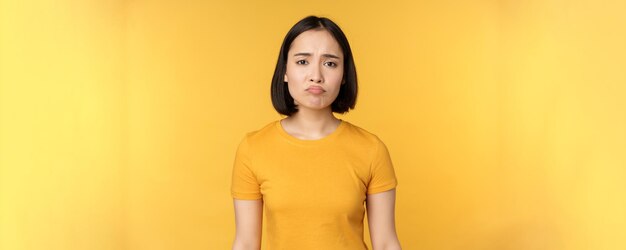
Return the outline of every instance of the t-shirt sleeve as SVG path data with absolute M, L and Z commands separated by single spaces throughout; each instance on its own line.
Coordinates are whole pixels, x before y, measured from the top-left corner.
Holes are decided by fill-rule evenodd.
M 238 199 L 253 200 L 262 198 L 262 194 L 260 192 L 260 186 L 254 173 L 251 169 L 248 140 L 247 142 L 247 135 L 240 143 L 237 150 L 232 171 L 231 194 L 233 198 Z
M 397 181 L 393 165 L 387 148 L 383 142 L 379 138 L 377 141 L 377 147 L 374 153 L 374 157 L 370 166 L 371 172 L 371 178 L 367 190 L 367 194 L 371 194 L 378 193 L 390 190 L 397 186 Z

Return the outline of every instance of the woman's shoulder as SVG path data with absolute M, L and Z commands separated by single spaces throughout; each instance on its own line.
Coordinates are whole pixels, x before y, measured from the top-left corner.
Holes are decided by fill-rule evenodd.
M 376 144 L 382 142 L 378 136 L 374 133 L 369 131 L 369 130 L 362 127 L 353 123 L 346 121 L 344 121 L 346 127 L 345 132 L 346 130 L 346 137 L 355 142 L 368 143 L 372 143 Z
M 268 123 L 267 123 L 258 129 L 247 132 L 244 137 L 244 140 L 249 141 L 261 141 L 268 138 L 272 137 L 276 131 L 277 127 L 277 123 L 281 120 L 275 120 Z

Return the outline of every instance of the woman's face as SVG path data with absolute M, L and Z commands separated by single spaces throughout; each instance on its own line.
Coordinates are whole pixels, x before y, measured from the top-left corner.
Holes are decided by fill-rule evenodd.
M 338 95 L 343 78 L 344 66 L 344 62 L 343 53 L 338 43 L 330 33 L 326 29 L 307 30 L 297 36 L 292 43 L 288 53 L 286 72 L 283 80 L 288 83 L 289 93 L 294 99 L 298 109 L 330 109 L 331 105 Z

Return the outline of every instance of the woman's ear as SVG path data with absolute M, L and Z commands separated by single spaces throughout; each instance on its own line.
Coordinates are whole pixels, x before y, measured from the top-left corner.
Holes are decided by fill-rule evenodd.
M 288 82 L 288 78 L 286 74 L 284 76 L 284 82 Z

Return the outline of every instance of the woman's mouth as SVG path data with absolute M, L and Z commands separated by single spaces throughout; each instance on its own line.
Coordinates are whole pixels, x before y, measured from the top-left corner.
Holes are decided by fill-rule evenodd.
M 325 92 L 325 91 L 322 87 L 318 86 L 311 86 L 307 88 L 306 91 L 313 94 L 321 94 Z

